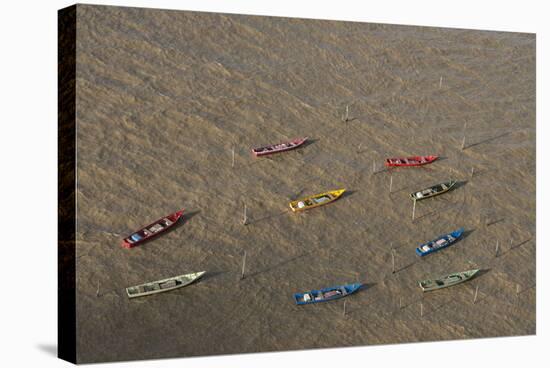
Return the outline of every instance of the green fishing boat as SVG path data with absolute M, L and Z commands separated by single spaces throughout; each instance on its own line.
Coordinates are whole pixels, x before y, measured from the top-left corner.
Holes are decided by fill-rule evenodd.
M 126 291 L 129 298 L 132 298 L 150 295 L 167 291 L 173 290 L 190 284 L 199 279 L 206 271 L 191 273 L 177 276 L 161 280 L 130 287 L 126 288 Z
M 430 279 L 421 281 L 418 283 L 424 292 L 429 291 L 435 290 L 447 287 L 456 285 L 472 278 L 480 269 L 473 269 L 475 270 L 470 270 L 451 274 L 434 279 Z
M 410 196 L 412 200 L 420 200 L 436 196 L 444 193 L 448 191 L 457 183 L 454 179 L 450 181 L 441 183 L 419 191 L 411 193 Z

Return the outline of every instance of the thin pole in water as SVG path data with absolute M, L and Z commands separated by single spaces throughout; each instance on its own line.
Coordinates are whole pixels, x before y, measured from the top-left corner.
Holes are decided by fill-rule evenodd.
M 461 149 L 464 150 L 465 148 L 465 137 L 466 139 L 465 134 L 463 137 Z
M 420 306 L 420 316 L 423 317 L 423 304 L 421 301 Z
M 471 178 L 473 178 L 475 170 L 475 169 L 473 166 L 471 169 Z
M 243 225 L 247 225 L 247 211 L 246 202 L 244 205 L 243 220 Z
M 478 293 L 479 285 L 477 285 L 475 291 L 473 302 L 474 305 L 476 302 Z
M 391 195 L 392 190 L 393 176 L 392 172 L 390 170 L 390 179 L 389 192 Z
M 244 251 L 243 260 L 242 266 L 241 279 L 244 279 L 245 275 L 245 271 L 246 257 L 246 251 Z
M 413 202 L 412 217 L 413 222 L 415 218 L 415 211 L 416 203 L 416 199 L 414 199 Z
M 499 241 L 497 238 L 495 253 L 495 257 L 498 257 L 499 245 Z
M 235 161 L 235 149 L 236 148 L 232 147 L 232 168 L 234 167 Z
M 100 293 L 100 283 L 98 279 L 96 294 L 96 297 L 99 297 Z
M 402 309 L 402 297 L 399 297 L 399 309 Z
M 392 273 L 395 273 L 395 254 L 393 249 L 391 250 L 392 260 Z
M 348 301 L 344 300 L 343 313 L 344 317 L 346 314 L 346 302 Z
M 346 114 L 344 120 L 346 122 L 350 121 L 349 120 L 349 105 L 346 105 Z
M 373 168 L 372 173 L 374 174 L 376 170 L 376 164 L 374 159 L 373 162 Z
M 442 76 L 440 76 L 439 88 L 441 89 L 442 85 Z

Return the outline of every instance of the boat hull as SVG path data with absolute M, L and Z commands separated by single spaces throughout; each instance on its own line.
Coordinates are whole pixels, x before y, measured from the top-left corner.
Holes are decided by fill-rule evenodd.
M 479 271 L 479 269 L 473 269 L 475 270 L 470 270 L 451 274 L 439 277 L 435 279 L 431 279 L 419 281 L 419 285 L 424 292 L 436 290 L 456 285 L 464 282 L 469 280 L 475 276 Z
M 157 281 L 155 281 L 126 288 L 126 291 L 129 298 L 133 298 L 151 295 L 173 290 L 186 286 L 198 280 L 206 272 L 204 271 L 181 275 Z
M 432 163 L 439 157 L 434 155 L 430 155 L 428 156 L 415 156 L 400 158 L 390 158 L 386 159 L 385 164 L 388 167 L 401 167 L 420 166 Z
M 415 201 L 417 201 L 433 197 L 444 193 L 452 189 L 452 187 L 456 184 L 455 180 L 447 182 L 442 183 L 411 193 L 410 194 L 410 198 Z
M 257 157 L 264 156 L 296 149 L 307 141 L 307 137 L 303 137 L 305 138 L 300 138 L 296 139 L 286 142 L 281 143 L 252 149 L 252 153 Z
M 457 242 L 461 237 L 465 229 L 461 228 L 455 231 L 441 236 L 429 242 L 425 243 L 420 246 L 415 250 L 417 255 L 422 257 L 448 247 Z
M 350 284 L 330 287 L 318 290 L 312 290 L 307 292 L 294 294 L 294 299 L 297 305 L 313 304 L 323 302 L 339 299 L 347 296 L 354 293 L 361 288 L 362 284 L 360 283 L 356 283 L 354 284 Z
M 132 248 L 149 240 L 163 233 L 170 228 L 174 226 L 183 215 L 184 209 L 178 211 L 167 216 L 165 216 L 135 232 L 122 240 L 121 245 L 124 248 Z
M 333 202 L 339 198 L 345 191 L 345 189 L 340 189 L 317 194 L 301 199 L 289 202 L 289 206 L 293 212 L 299 212 L 324 205 Z

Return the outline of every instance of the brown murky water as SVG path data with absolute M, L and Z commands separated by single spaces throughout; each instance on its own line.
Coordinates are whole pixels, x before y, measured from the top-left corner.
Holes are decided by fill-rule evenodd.
M 535 334 L 535 35 L 529 34 L 199 13 L 78 5 L 77 81 L 78 189 L 77 267 L 78 359 L 82 362 L 219 354 Z M 179 227 L 155 240 L 130 250 L 119 247 L 120 239 L 141 226 L 182 207 L 188 216 Z M 134 300 L 126 298 L 125 287 L 203 269 L 209 273 L 200 283 L 172 292 Z M 294 306 L 292 293 L 359 280 L 368 286 L 347 299 L 347 315 L 343 316 L 343 300 L 301 307 Z M 472 268 L 482 268 L 486 272 L 470 282 L 422 296 L 417 280 Z M 299 215 L 288 210 L 289 199 L 343 186 L 351 193 L 332 204 Z M 443 158 L 428 166 L 372 174 L 373 160 L 380 171 L 386 156 L 437 154 Z M 454 246 L 421 259 L 413 251 L 420 243 L 463 226 L 469 234 Z M 417 204 L 415 222 L 411 220 L 410 192 L 452 178 L 462 182 L 453 192 Z M 249 148 L 309 135 L 311 143 L 297 150 L 268 158 L 252 158 Z M 243 251 L 247 251 L 246 279 L 239 281 Z M 391 243 L 396 251 L 397 273 L 391 274 Z M 249 225 L 242 226 L 243 204 L 247 205 Z M 350 121 L 341 121 L 348 104 Z M 476 285 L 480 289 L 475 305 L 472 301 Z M 460 149 L 465 130 L 466 148 Z M 391 174 L 394 191 L 388 193 Z M 230 165 L 235 148 L 235 166 Z M 499 240 L 499 257 L 494 255 Z

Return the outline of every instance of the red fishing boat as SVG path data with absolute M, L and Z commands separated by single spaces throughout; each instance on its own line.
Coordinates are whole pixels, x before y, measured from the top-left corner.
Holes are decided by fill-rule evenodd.
M 261 156 L 286 151 L 297 148 L 303 144 L 307 140 L 307 136 L 303 138 L 300 138 L 292 140 L 288 142 L 281 143 L 252 149 L 252 153 L 256 156 Z
M 175 225 L 182 215 L 183 213 L 183 209 L 174 213 L 164 217 L 146 226 L 129 236 L 123 239 L 121 245 L 125 248 L 131 248 L 165 231 L 171 227 Z
M 436 160 L 439 156 L 431 155 L 429 156 L 416 156 L 401 158 L 390 158 L 386 159 L 385 165 L 389 167 L 404 166 L 418 166 L 427 164 L 431 163 Z

